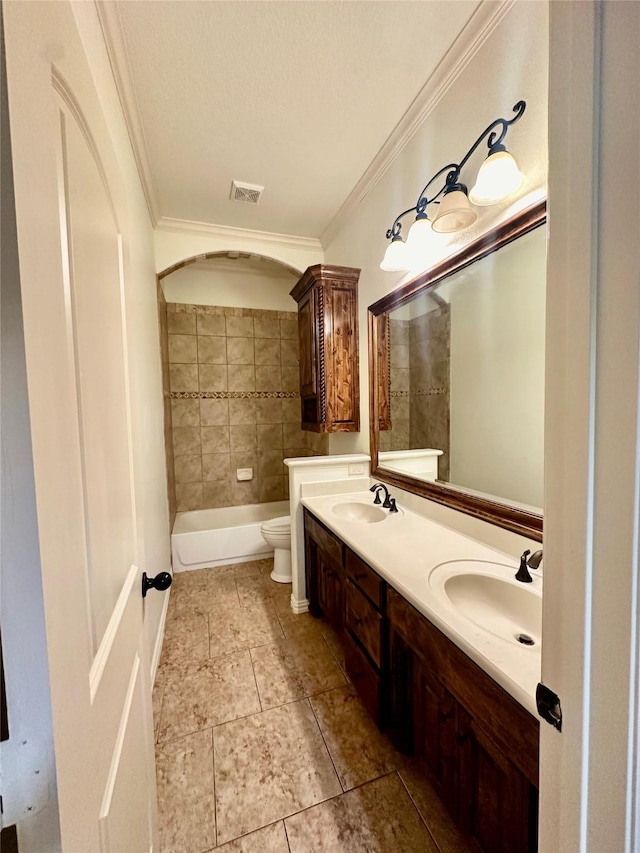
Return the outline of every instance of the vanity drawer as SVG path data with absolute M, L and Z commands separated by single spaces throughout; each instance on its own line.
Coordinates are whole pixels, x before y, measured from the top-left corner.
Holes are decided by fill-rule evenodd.
M 345 632 L 343 637 L 345 652 L 345 664 L 347 673 L 365 708 L 373 718 L 380 728 L 382 723 L 381 714 L 381 680 L 379 675 L 349 634 Z
M 358 588 L 348 578 L 346 586 L 346 626 L 358 640 L 370 656 L 373 662 L 379 667 L 381 666 L 381 635 L 382 617 Z
M 343 564 L 343 543 L 326 528 L 312 515 L 305 508 L 304 517 L 304 522 L 305 530 L 323 551 L 341 565 Z
M 372 569 L 353 552 L 348 548 L 346 548 L 346 567 L 347 575 L 368 597 L 380 610 L 383 606 L 384 586 L 384 582 L 374 570 Z

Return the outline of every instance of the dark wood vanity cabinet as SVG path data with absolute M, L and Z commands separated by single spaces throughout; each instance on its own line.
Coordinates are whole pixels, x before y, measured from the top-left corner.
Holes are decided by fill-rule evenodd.
M 424 773 L 428 776 L 460 828 L 474 837 L 482 849 L 491 853 L 534 852 L 537 848 L 537 812 L 539 725 L 534 718 L 401 596 L 393 589 L 388 590 L 390 660 L 389 733 L 399 749 L 417 756 Z
M 305 509 L 304 514 L 307 587 L 311 613 L 328 619 L 342 634 L 347 672 L 365 707 L 400 751 L 416 757 L 424 775 L 428 777 L 459 828 L 473 837 L 485 853 L 535 853 L 537 846 L 539 722 L 334 534 Z
M 353 432 L 359 430 L 359 391 L 357 286 L 360 270 L 347 267 L 324 265 L 315 265 L 308 268 L 291 291 L 291 295 L 298 304 L 299 355 L 302 429 L 321 433 L 338 432 Z

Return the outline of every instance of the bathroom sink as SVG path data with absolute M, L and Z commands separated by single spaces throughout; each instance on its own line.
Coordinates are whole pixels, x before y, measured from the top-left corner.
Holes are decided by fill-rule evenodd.
M 523 584 L 515 580 L 515 567 L 505 564 L 477 561 L 455 561 L 437 566 L 430 574 L 429 582 L 434 591 L 442 593 L 454 611 L 485 631 L 504 640 L 526 646 L 539 646 L 541 638 L 542 596 L 537 584 Z
M 384 521 L 388 514 L 382 509 L 374 505 L 356 501 L 344 501 L 333 506 L 332 511 L 338 517 L 350 521 L 362 523 L 374 523 Z

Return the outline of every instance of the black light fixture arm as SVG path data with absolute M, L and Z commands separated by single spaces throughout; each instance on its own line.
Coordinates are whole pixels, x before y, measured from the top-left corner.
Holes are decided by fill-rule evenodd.
M 407 214 L 414 212 L 419 215 L 425 212 L 427 205 L 437 202 L 447 189 L 457 184 L 463 168 L 482 142 L 487 138 L 487 146 L 491 154 L 492 149 L 499 150 L 510 126 L 516 123 L 522 116 L 526 108 L 526 102 L 522 99 L 513 106 L 514 115 L 511 119 L 499 118 L 493 121 L 478 137 L 459 163 L 452 163 L 439 169 L 427 183 L 420 194 L 416 205 L 402 212 L 396 217 L 392 226 L 386 232 L 386 239 L 399 238 L 402 226 L 401 221 Z M 434 196 L 428 198 L 426 194 L 430 186 L 446 172 L 446 179 Z

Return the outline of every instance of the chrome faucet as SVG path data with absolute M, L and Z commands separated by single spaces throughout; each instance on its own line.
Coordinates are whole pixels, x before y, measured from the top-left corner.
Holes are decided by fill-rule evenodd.
M 515 576 L 515 579 L 523 583 L 532 583 L 532 578 L 528 570 L 528 567 L 535 570 L 538 569 L 543 557 L 543 551 L 539 550 L 529 557 L 531 553 L 530 550 L 525 550 L 520 559 L 520 565 L 518 571 Z
M 390 512 L 398 512 L 395 498 L 391 497 L 386 486 L 380 482 L 370 487 L 370 491 L 375 493 L 374 504 L 381 504 L 381 501 L 379 492 L 382 488 L 385 494 L 385 498 L 382 504 L 383 508 L 389 509 Z

